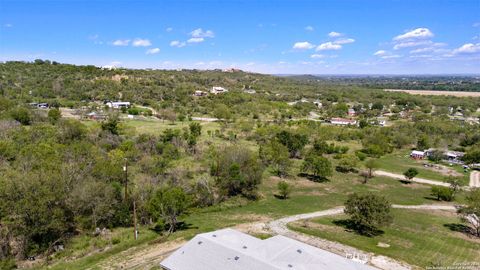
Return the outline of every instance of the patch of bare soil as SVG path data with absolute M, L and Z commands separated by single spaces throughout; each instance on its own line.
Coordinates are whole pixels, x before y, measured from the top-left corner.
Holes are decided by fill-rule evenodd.
M 183 245 L 186 241 L 183 239 L 177 239 L 172 241 L 151 245 L 136 247 L 126 250 L 114 256 L 108 260 L 97 266 L 101 269 L 111 270 L 116 269 L 149 269 L 155 266 L 159 266 L 159 263 L 177 249 Z
M 426 95 L 443 96 L 447 96 L 466 97 L 480 97 L 480 92 L 476 92 L 456 91 L 446 91 L 426 90 L 413 90 L 393 89 L 384 89 L 384 91 L 393 92 L 404 92 L 409 94 L 418 95 Z

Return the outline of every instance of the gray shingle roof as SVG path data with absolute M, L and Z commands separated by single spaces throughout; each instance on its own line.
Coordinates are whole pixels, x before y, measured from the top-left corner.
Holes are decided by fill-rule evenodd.
M 265 240 L 262 240 L 232 229 L 223 229 L 221 230 L 197 235 L 185 245 L 176 251 L 170 256 L 161 262 L 161 266 L 169 270 L 222 270 L 226 269 L 233 270 L 245 270 L 249 269 L 264 270 L 311 270 L 315 269 L 322 270 L 340 269 L 345 270 L 372 270 L 372 267 L 355 262 L 338 255 L 306 244 L 283 236 L 275 236 Z

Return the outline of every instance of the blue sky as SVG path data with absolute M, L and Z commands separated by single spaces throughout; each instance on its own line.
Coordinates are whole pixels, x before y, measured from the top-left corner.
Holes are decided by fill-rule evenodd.
M 411 74 L 480 73 L 480 0 L 401 0 L 343 0 L 305 1 L 268 0 L 218 1 L 208 0 L 186 1 L 144 1 L 108 0 L 86 1 L 78 0 L 48 1 L 0 0 L 0 60 L 31 60 L 39 58 L 77 64 L 93 64 L 99 66 L 119 66 L 133 68 L 192 68 L 205 69 L 234 67 L 262 73 L 355 74 Z

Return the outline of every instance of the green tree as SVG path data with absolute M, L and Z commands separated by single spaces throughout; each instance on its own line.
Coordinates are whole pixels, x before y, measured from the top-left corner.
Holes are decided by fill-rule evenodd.
M 12 110 L 11 110 L 10 114 L 13 119 L 19 122 L 23 125 L 30 125 L 32 121 L 32 119 L 30 111 L 28 109 L 21 107 L 19 107 Z
M 391 204 L 385 197 L 377 195 L 371 193 L 362 195 L 353 192 L 348 198 L 345 205 L 344 213 L 348 215 L 356 230 L 363 234 L 372 235 L 377 231 L 379 227 L 386 226 L 392 223 L 393 218 L 391 214 Z
M 202 126 L 197 122 L 193 122 L 189 124 L 189 128 L 190 132 L 191 135 L 197 138 L 198 137 L 201 135 Z
M 421 135 L 417 142 L 417 148 L 420 150 L 425 150 L 429 148 L 430 148 L 430 140 L 428 136 L 426 135 Z
M 480 238 L 480 188 L 475 188 L 468 192 L 466 197 L 464 206 L 461 207 L 458 212 L 464 222 L 469 225 L 472 230 L 473 234 Z
M 374 170 L 378 168 L 378 163 L 376 159 L 370 158 L 365 163 L 365 168 L 367 168 L 368 172 L 368 178 L 372 178 Z
M 288 182 L 284 181 L 280 181 L 279 183 L 278 181 L 277 187 L 279 194 L 279 195 L 282 199 L 286 199 L 288 198 L 290 193 L 291 193 L 292 188 L 290 184 Z
M 304 147 L 308 142 L 308 138 L 306 135 L 298 134 L 287 131 L 283 131 L 279 132 L 276 136 L 276 137 L 280 143 L 284 145 L 288 148 L 290 155 L 291 158 L 298 158 L 300 155 L 300 153 Z
M 61 117 L 61 113 L 59 109 L 57 108 L 53 108 L 49 110 L 48 114 L 48 118 L 51 124 L 54 124 L 58 122 L 58 121 Z
M 413 178 L 417 175 L 418 175 L 418 170 L 414 168 L 410 168 L 406 170 L 403 174 L 405 177 L 407 181 L 411 182 Z
M 337 167 L 336 165 L 336 170 L 340 172 L 346 173 L 351 172 L 356 172 L 356 168 L 358 163 L 358 159 L 355 155 L 347 154 L 346 154 L 342 156 L 342 157 L 339 161 Z
M 431 189 L 431 192 L 433 196 L 437 197 L 437 200 L 450 201 L 453 199 L 453 190 L 447 187 L 435 186 L 434 185 Z
M 152 216 L 158 220 L 163 220 L 165 224 L 169 226 L 169 233 L 174 232 L 177 227 L 179 217 L 186 212 L 191 202 L 190 197 L 186 194 L 182 188 L 178 187 L 164 187 L 156 190 L 153 195 L 149 203 L 149 211 Z
M 119 134 L 118 127 L 118 119 L 115 117 L 109 117 L 107 120 L 102 122 L 101 125 L 102 130 L 110 132 L 112 134 L 117 135 Z
M 266 145 L 260 145 L 259 151 L 260 157 L 265 164 L 270 166 L 275 174 L 280 177 L 284 177 L 287 176 L 292 164 L 291 160 L 289 158 L 289 152 L 287 147 L 280 143 L 276 140 L 272 140 L 271 142 Z
M 325 178 L 332 175 L 332 171 L 333 171 L 331 162 L 326 158 L 324 157 L 312 154 L 312 155 L 307 156 L 304 161 L 302 167 L 302 171 L 305 173 L 311 173 L 316 177 Z
M 261 183 L 263 168 L 257 158 L 252 151 L 244 147 L 238 145 L 234 145 L 216 149 L 213 154 L 211 166 L 211 175 L 215 177 L 217 187 L 220 193 L 224 198 L 238 195 L 242 195 L 248 198 L 255 198 L 258 185 Z

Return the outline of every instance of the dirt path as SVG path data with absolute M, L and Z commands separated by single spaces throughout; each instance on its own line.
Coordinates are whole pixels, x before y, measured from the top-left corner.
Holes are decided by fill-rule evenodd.
M 480 188 L 480 171 L 472 171 L 470 175 L 470 179 L 469 186 L 472 187 Z
M 425 184 L 443 186 L 448 187 L 451 185 L 449 184 L 444 182 L 426 179 L 422 178 L 414 177 L 411 182 L 415 182 Z M 385 176 L 392 178 L 403 180 L 405 180 L 405 176 L 401 174 L 393 173 L 380 170 L 375 171 L 375 173 L 376 175 Z
M 109 270 L 124 269 L 150 269 L 155 266 L 158 266 L 160 262 L 177 249 L 181 247 L 186 241 L 182 239 L 177 239 L 172 241 L 150 245 L 144 245 L 137 247 L 130 248 L 111 257 L 97 266 L 101 269 Z
M 304 234 L 290 230 L 286 224 L 300 220 L 342 214 L 344 207 L 342 206 L 326 210 L 310 213 L 295 215 L 272 221 L 267 224 L 268 228 L 274 233 L 282 235 L 337 254 L 343 256 L 354 256 L 380 269 L 393 270 L 401 270 L 412 269 L 412 267 L 405 263 L 383 256 L 381 256 L 370 253 L 339 243 Z M 393 208 L 406 209 L 440 210 L 451 211 L 456 211 L 455 206 L 445 205 L 392 205 Z

